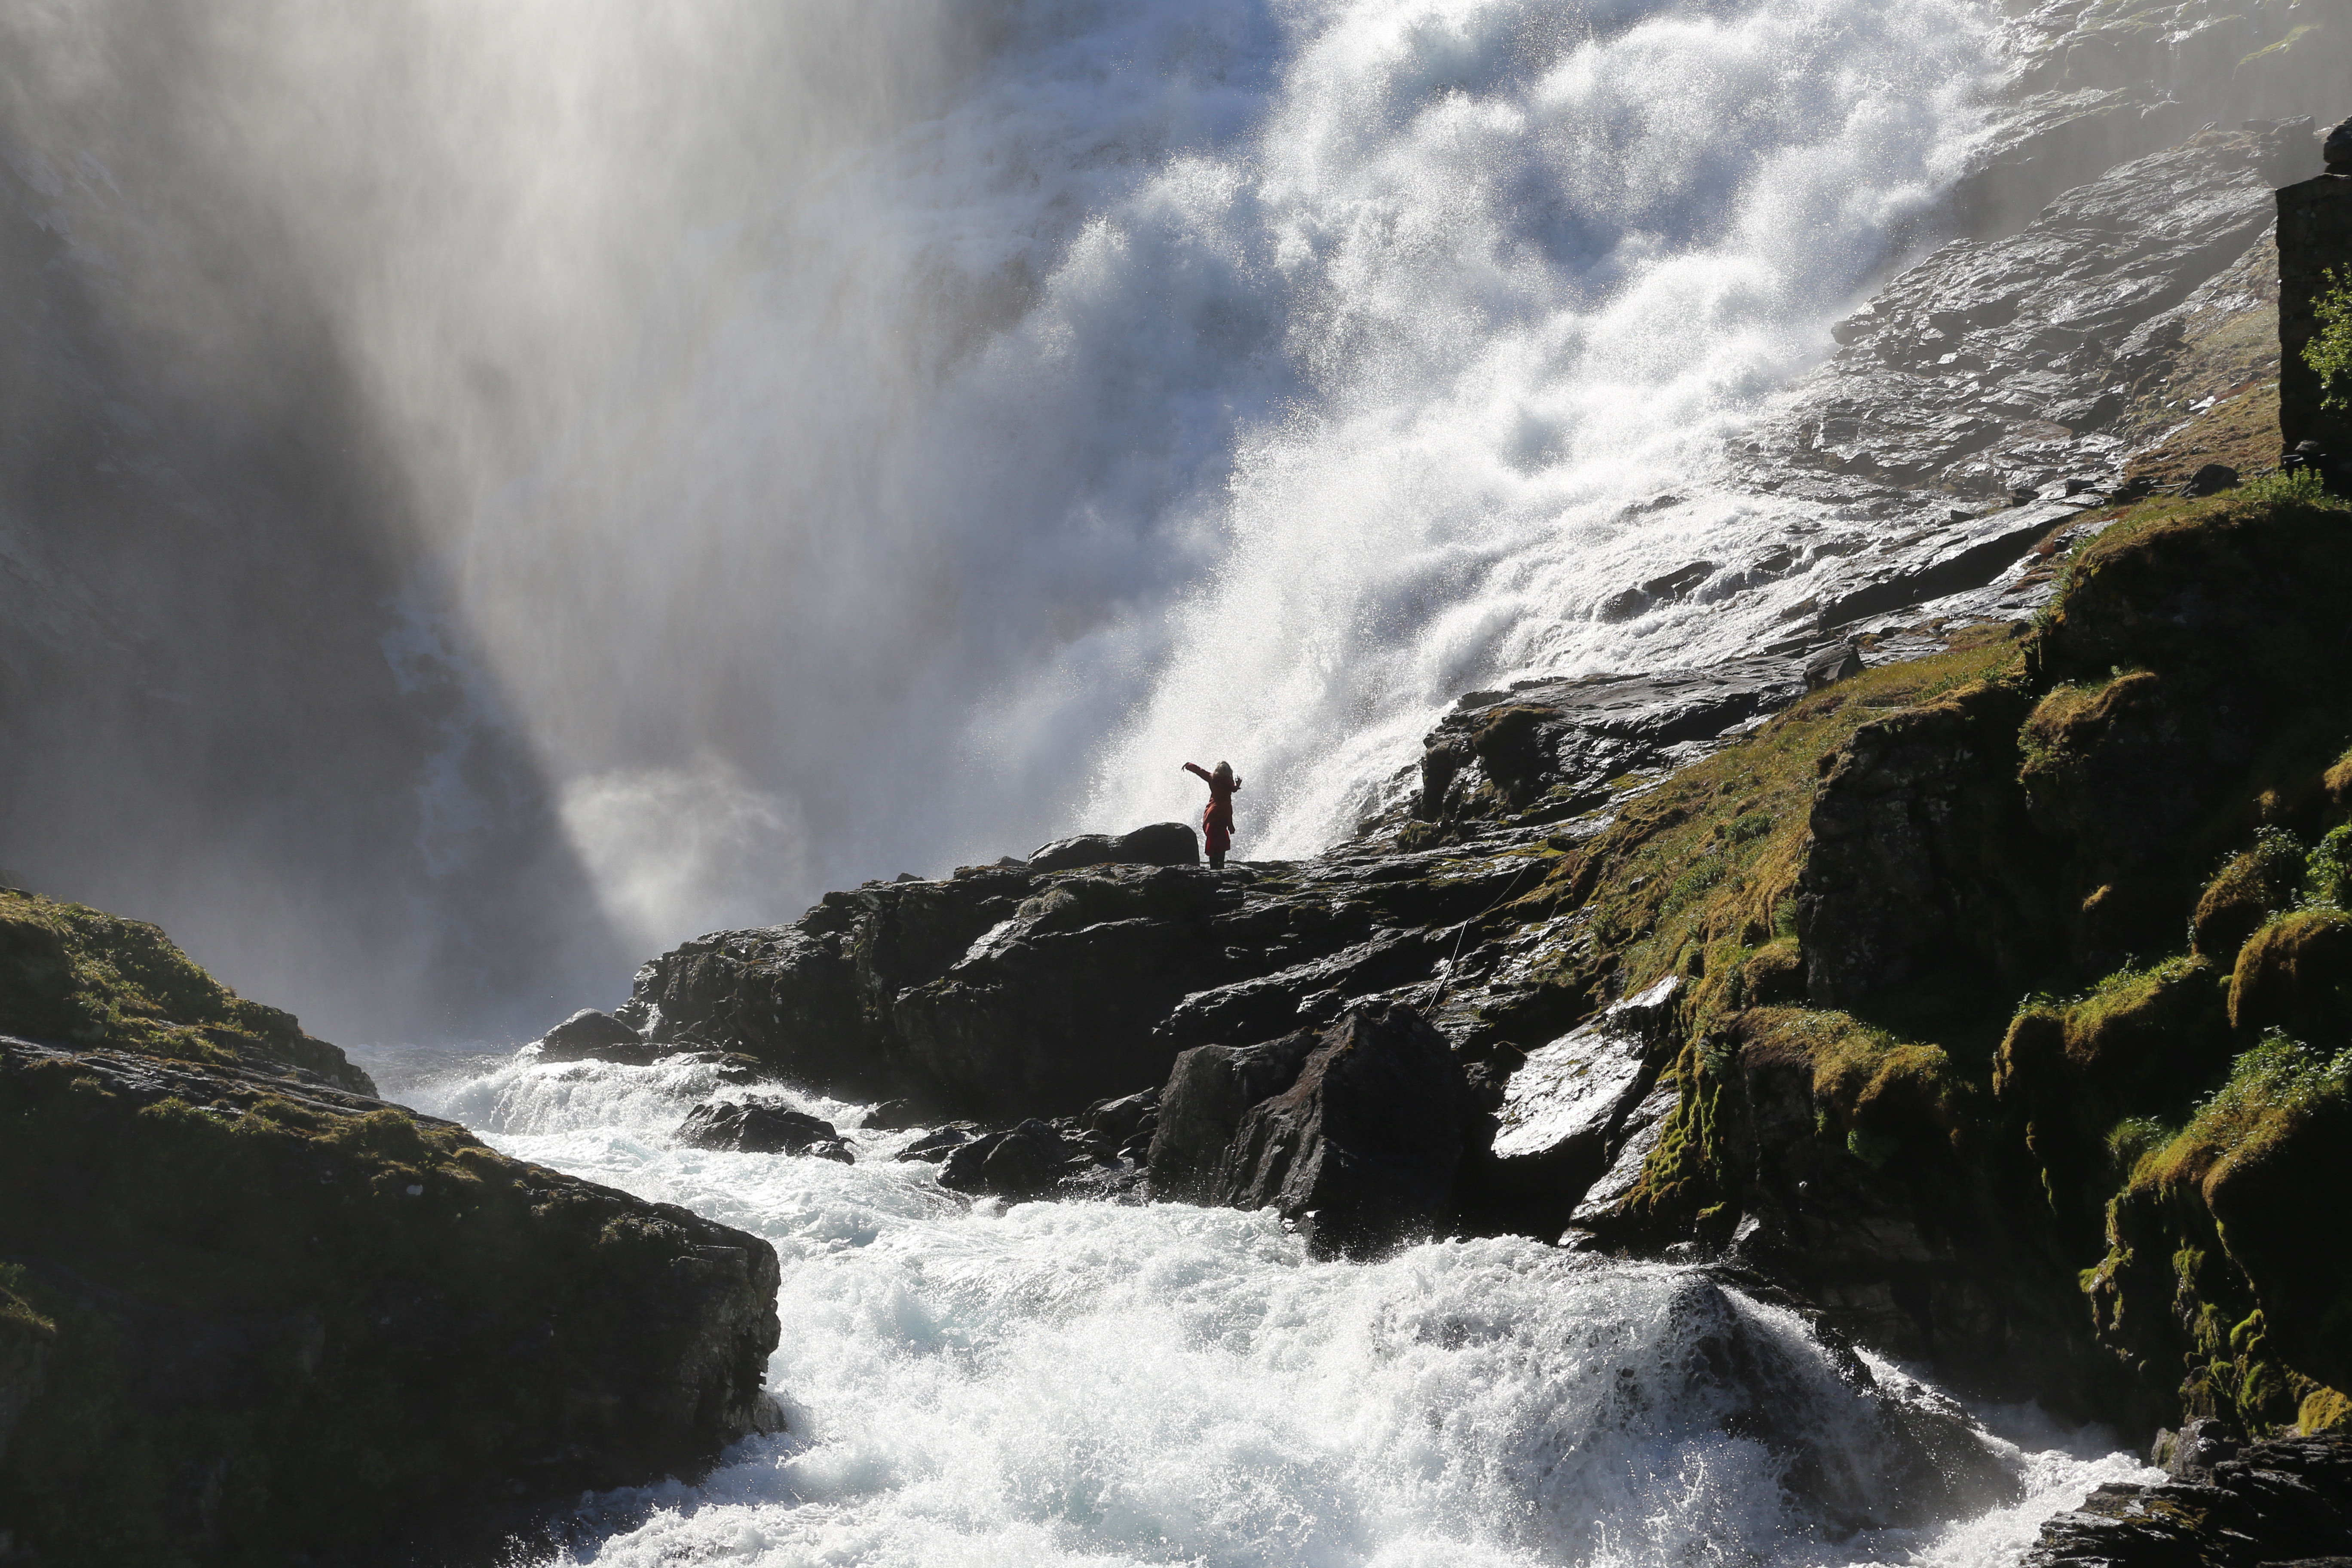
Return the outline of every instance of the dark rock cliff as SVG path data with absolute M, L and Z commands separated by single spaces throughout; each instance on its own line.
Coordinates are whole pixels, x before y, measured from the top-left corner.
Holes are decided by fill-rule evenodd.
M 461 1129 L 373 1099 L 364 1076 L 285 1016 L 223 992 L 150 927 L 11 893 L 0 921 L 0 1021 L 54 1044 L 0 1035 L 0 1531 L 41 1563 L 396 1563 L 478 1551 L 583 1489 L 646 1481 L 706 1464 L 728 1443 L 779 1421 L 761 1384 L 778 1337 L 776 1257 L 766 1242 L 694 1215 L 501 1157 Z

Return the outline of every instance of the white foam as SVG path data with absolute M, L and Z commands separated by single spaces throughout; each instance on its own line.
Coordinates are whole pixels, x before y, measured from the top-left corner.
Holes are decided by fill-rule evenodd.
M 1785 1314 L 1703 1289 L 1679 1269 L 1598 1264 L 1517 1238 L 1422 1246 L 1372 1265 L 1313 1261 L 1272 1215 L 1169 1205 L 971 1204 L 938 1187 L 932 1167 L 887 1159 L 913 1134 L 849 1132 L 859 1163 L 677 1149 L 667 1135 L 690 1102 L 716 1087 L 701 1068 L 538 1065 L 525 1058 L 434 1091 L 425 1109 L 468 1117 L 499 1148 L 753 1230 L 779 1249 L 783 1339 L 769 1370 L 792 1421 L 787 1436 L 746 1441 L 703 1485 L 632 1489 L 595 1498 L 578 1516 L 577 1563 L 1450 1564 L 1916 1562 L 1957 1567 L 2006 1561 L 2044 1517 L 2132 1464 L 2008 1412 L 2004 1429 L 2032 1445 L 2026 1500 L 1953 1529 L 1846 1537 L 1778 1489 L 1785 1460 L 1724 1425 L 1743 1396 L 1707 1371 L 1706 1342 L 1738 1320 L 1785 1365 L 1773 1380 L 1775 1434 L 1820 1443 L 1872 1489 L 1866 1407 Z M 793 1102 L 853 1123 L 856 1108 L 795 1096 Z

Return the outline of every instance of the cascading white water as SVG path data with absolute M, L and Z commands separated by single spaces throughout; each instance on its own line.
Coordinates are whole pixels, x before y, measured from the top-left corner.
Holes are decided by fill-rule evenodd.
M 1702 1366 L 1705 1338 L 1741 1328 L 1781 1360 L 1766 1412 L 1775 1438 L 1808 1438 L 1872 1483 L 1864 1405 L 1790 1318 L 1664 1268 L 1598 1264 L 1518 1239 L 1423 1245 L 1376 1264 L 1314 1263 L 1270 1215 L 1171 1205 L 971 1203 L 938 1187 L 931 1166 L 887 1158 L 914 1133 L 853 1133 L 860 1163 L 683 1150 L 669 1136 L 688 1105 L 719 1087 L 705 1067 L 539 1066 L 528 1057 L 446 1070 L 403 1091 L 413 1104 L 466 1121 L 504 1151 L 711 1215 L 769 1238 L 782 1258 L 782 1342 L 769 1370 L 788 1407 L 790 1432 L 741 1443 L 701 1485 L 667 1484 L 583 1500 L 567 1563 L 1088 1566 L 1176 1563 L 1266 1565 L 1832 1563 L 1884 1561 L 1983 1568 L 2011 1561 L 2043 1518 L 2137 1466 L 2016 1411 L 1995 1423 L 2028 1447 L 2024 1500 L 1954 1527 L 1842 1534 L 1778 1484 L 1786 1461 L 1725 1426 L 1744 1397 Z M 802 1096 L 793 1103 L 847 1124 L 860 1108 Z
M 1959 164 L 2000 59 L 1993 16 L 1980 0 L 1016 0 L 995 5 L 417 0 L 383 7 L 250 0 L 171 8 L 168 29 L 123 0 L 61 0 L 0 21 L 8 153 L 157 361 L 216 401 L 264 400 L 281 345 L 239 338 L 220 280 L 251 272 L 320 322 L 367 413 L 371 470 L 403 499 L 393 520 L 320 519 L 321 529 L 394 527 L 415 569 L 383 653 L 431 714 L 417 770 L 416 884 L 439 888 L 542 818 L 558 824 L 600 902 L 604 931 L 566 938 L 612 982 L 604 941 L 645 954 L 699 931 L 790 917 L 826 887 L 1014 852 L 1076 828 L 1120 829 L 1198 808 L 1177 763 L 1230 757 L 1246 778 L 1242 854 L 1311 852 L 1345 828 L 1454 694 L 1517 675 L 1704 661 L 1752 645 L 1808 578 L 1728 594 L 1741 564 L 1820 519 L 1796 504 L 1727 493 L 1713 478 L 1724 439 L 1828 345 L 1826 328 Z M 1700 558 L 1727 567 L 1720 592 L 1620 625 L 1591 618 L 1611 592 Z M 496 777 L 479 736 L 509 731 L 536 779 Z

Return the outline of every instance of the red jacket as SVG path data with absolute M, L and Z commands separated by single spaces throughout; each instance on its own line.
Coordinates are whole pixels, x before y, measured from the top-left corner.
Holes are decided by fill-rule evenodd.
M 1212 854 L 1223 854 L 1229 847 L 1233 825 L 1232 795 L 1242 786 L 1242 781 L 1236 776 L 1229 786 L 1221 784 L 1215 775 L 1195 764 L 1188 763 L 1182 766 L 1209 783 L 1211 798 L 1203 812 L 1202 827 L 1207 851 Z

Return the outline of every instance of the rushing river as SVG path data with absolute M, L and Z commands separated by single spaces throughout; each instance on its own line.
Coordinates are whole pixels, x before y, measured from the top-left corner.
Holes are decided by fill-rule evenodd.
M 1946 1529 L 1838 1533 L 1776 1483 L 1785 1466 L 1756 1437 L 1726 1431 L 1727 1393 L 1691 1370 L 1694 1333 L 1682 1270 L 1594 1263 L 1519 1238 L 1421 1245 L 1376 1264 L 1313 1261 L 1272 1215 L 1164 1205 L 976 1203 L 940 1188 L 932 1166 L 889 1157 L 918 1133 L 854 1131 L 864 1108 L 814 1096 L 790 1100 L 845 1128 L 858 1163 L 683 1149 L 671 1135 L 688 1107 L 721 1088 L 707 1067 L 539 1063 L 517 1058 L 362 1054 L 396 1099 L 467 1123 L 503 1152 L 703 1214 L 768 1238 L 781 1256 L 782 1337 L 768 1375 L 790 1415 L 787 1434 L 745 1440 L 707 1479 L 583 1498 L 563 1563 L 870 1564 L 903 1568 L 1187 1563 L 1294 1567 L 1349 1564 L 2008 1563 L 2045 1516 L 2138 1468 L 2101 1432 L 2063 1433 L 2032 1409 L 1979 1412 L 2024 1461 L 2025 1500 Z M 1862 1404 L 1791 1320 L 1773 1308 L 1708 1294 L 1787 1356 L 1771 1424 L 1868 1466 Z

